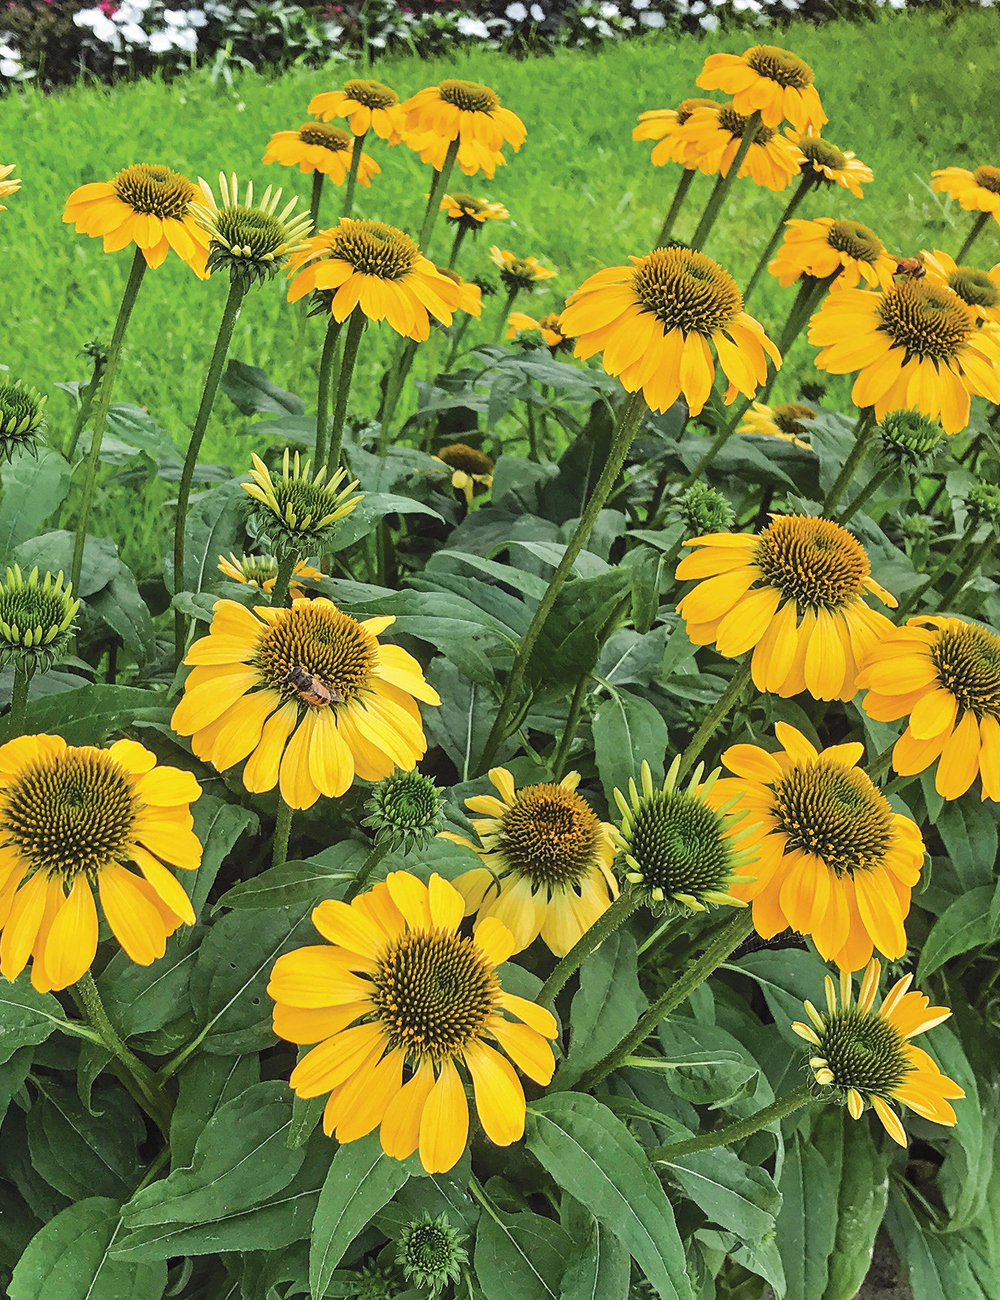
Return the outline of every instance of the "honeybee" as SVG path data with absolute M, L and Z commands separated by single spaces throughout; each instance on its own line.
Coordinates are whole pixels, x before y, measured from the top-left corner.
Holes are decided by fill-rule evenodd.
M 918 279 L 926 277 L 926 268 L 920 259 L 911 257 L 898 260 L 894 274 L 909 279 Z
M 326 706 L 331 703 L 340 704 L 345 703 L 345 697 L 338 691 L 326 683 L 319 677 L 300 665 L 294 665 L 288 669 L 286 681 L 305 703 L 316 708 Z

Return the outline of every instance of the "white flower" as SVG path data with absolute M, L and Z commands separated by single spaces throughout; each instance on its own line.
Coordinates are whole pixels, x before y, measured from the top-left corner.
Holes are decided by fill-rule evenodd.
M 126 0 L 116 11 L 114 15 L 115 22 L 121 27 L 139 23 L 144 16 L 145 7 L 130 0 Z
M 149 40 L 149 49 L 152 54 L 157 55 L 166 53 L 173 48 L 174 41 L 172 33 L 164 30 L 151 33 Z
M 537 22 L 542 22 L 545 18 L 545 13 L 540 4 L 535 3 L 531 5 L 530 10 L 531 15 L 535 20 Z
M 193 53 L 197 50 L 198 38 L 195 29 L 191 27 L 187 27 L 177 32 L 175 39 L 175 43 L 179 49 L 183 50 L 188 53 Z
M 524 4 L 519 2 L 519 0 L 515 0 L 515 2 L 508 5 L 505 10 L 506 16 L 514 22 L 520 22 L 527 18 L 528 11 Z
M 197 9 L 192 9 L 187 12 L 187 19 L 189 24 L 196 28 L 204 27 L 207 23 L 207 19 L 205 11 Z
M 619 9 L 617 4 L 606 2 L 599 5 L 599 12 L 603 18 L 613 18 L 619 16 Z
M 457 27 L 460 34 L 467 37 L 488 38 L 490 29 L 480 20 L 464 15 L 460 15 L 457 20 Z
M 0 47 L 0 75 L 10 78 L 17 77 L 23 70 L 23 66 L 16 51 L 5 45 Z
M 187 26 L 187 14 L 183 11 L 179 11 L 168 9 L 164 9 L 163 14 L 163 19 L 168 26 L 178 28 L 182 28 Z
M 651 0 L 632 0 L 632 6 L 633 10 L 640 12 L 648 8 Z
M 581 19 L 583 26 L 589 29 L 592 29 L 597 26 L 597 19 L 588 15 L 584 15 Z
M 136 23 L 128 23 L 121 27 L 121 35 L 123 39 L 131 44 L 142 45 L 146 45 L 148 41 L 148 36 L 144 29 Z
M 707 31 L 712 32 L 716 31 L 720 25 L 720 21 L 716 15 L 712 14 L 706 14 L 699 20 L 701 27 Z
M 666 22 L 666 18 L 662 13 L 655 11 L 643 12 L 640 15 L 640 20 L 645 26 L 653 28 L 661 28 L 665 26 Z

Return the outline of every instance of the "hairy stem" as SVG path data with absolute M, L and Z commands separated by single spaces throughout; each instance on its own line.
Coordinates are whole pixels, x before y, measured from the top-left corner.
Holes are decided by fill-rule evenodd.
M 751 678 L 751 664 L 752 656 L 748 653 L 736 671 L 722 695 L 706 716 L 682 755 L 677 776 L 683 776 L 691 769 L 699 757 L 704 747 L 713 737 L 723 719 L 727 716 Z
M 460 140 L 456 137 L 449 145 L 441 170 L 435 173 L 422 224 L 416 241 L 421 251 L 425 256 L 429 256 L 428 248 L 438 213 L 441 199 L 445 193 L 459 148 Z
M 687 196 L 695 174 L 695 170 L 684 168 L 680 177 L 669 209 L 653 247 L 657 248 L 665 246 L 672 237 L 674 225 Z
M 27 705 L 30 679 L 30 675 L 23 657 L 19 656 L 14 659 L 12 691 L 8 720 L 8 731 L 13 736 L 21 735 L 24 713 Z
M 866 407 L 861 410 L 855 426 L 853 446 L 834 483 L 828 493 L 823 506 L 823 512 L 826 517 L 830 518 L 853 479 L 878 431 L 878 427 L 874 420 L 874 407 Z
M 349 218 L 353 216 L 353 207 L 359 167 L 362 156 L 363 143 L 367 135 L 367 131 L 353 138 L 351 159 L 347 176 L 342 212 L 342 216 Z
M 639 906 L 640 896 L 630 890 L 619 895 L 560 960 L 543 984 L 535 999 L 541 1006 L 550 1007 L 559 993 L 573 974 L 610 934 L 617 930 Z
M 277 812 L 272 851 L 272 866 L 279 866 L 284 864 L 288 857 L 288 848 L 293 816 L 293 810 L 279 793 Z
M 746 121 L 738 150 L 725 176 L 720 174 L 691 241 L 691 247 L 696 250 L 701 250 L 718 216 L 729 190 L 736 179 L 743 162 L 754 140 L 761 121 L 761 114 L 759 110 L 755 110 Z
M 743 295 L 744 307 L 749 300 L 782 236 L 785 223 L 791 219 L 807 193 L 813 186 L 812 175 L 803 173 L 799 184 L 778 221 L 777 225 L 751 276 Z
M 331 395 L 337 369 L 337 345 L 342 324 L 331 315 L 328 322 L 321 355 L 318 379 L 317 396 L 316 436 L 314 454 L 314 464 L 318 467 L 326 463 L 328 426 Z
M 330 442 L 326 463 L 329 476 L 335 473 L 340 463 L 344 428 L 352 379 L 366 316 L 358 305 L 348 319 L 348 325 L 341 362 L 330 434 Z
M 964 261 L 990 217 L 990 212 L 980 212 L 974 222 L 964 243 L 955 258 L 956 264 L 963 265 Z
M 705 1133 L 681 1142 L 647 1149 L 647 1157 L 654 1162 L 669 1161 L 676 1157 L 721 1146 L 727 1146 L 741 1140 L 778 1121 L 814 1100 L 810 1085 L 805 1083 L 778 1098 L 773 1103 L 746 1118 L 719 1129 Z

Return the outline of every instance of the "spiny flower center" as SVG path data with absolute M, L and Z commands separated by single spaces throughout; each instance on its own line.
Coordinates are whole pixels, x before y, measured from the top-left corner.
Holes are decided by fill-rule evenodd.
M 875 1095 L 887 1100 L 891 1098 L 913 1068 L 902 1053 L 904 1041 L 896 1028 L 882 1017 L 851 1007 L 828 1018 L 818 1036 L 821 1042 L 815 1053 L 826 1060 L 835 1086 L 845 1089 L 853 1088 L 867 1096 Z
M 747 65 L 761 76 L 775 82 L 785 88 L 793 87 L 800 90 L 812 84 L 814 72 L 805 62 L 789 51 L 771 45 L 760 45 L 749 50 L 744 57 Z
M 987 714 L 1000 717 L 1000 637 L 978 626 L 968 625 L 960 628 L 946 628 L 930 649 L 931 659 L 936 669 L 943 689 L 954 696 L 963 710 L 971 710 L 978 719 Z
M 698 98 L 688 98 L 681 102 L 676 111 L 676 126 L 682 126 L 689 120 L 696 109 L 700 107 L 710 106 L 716 108 L 716 102 Z
M 124 169 L 118 173 L 113 183 L 118 198 L 136 212 L 168 219 L 182 220 L 187 214 L 189 205 L 197 193 L 196 187 L 181 175 L 161 165 L 136 164 Z
M 37 639 L 38 644 L 51 641 L 69 625 L 75 612 L 75 603 L 62 589 L 27 583 L 7 585 L 0 582 L 0 635 L 4 635 L 3 628 L 10 628 L 19 644 L 23 641 L 24 633 L 38 631 Z
M 245 583 L 263 588 L 264 584 L 276 578 L 278 571 L 278 561 L 273 557 L 262 556 L 244 557 L 235 563 Z
M 776 405 L 773 409 L 773 421 L 782 432 L 793 435 L 801 435 L 809 431 L 801 421 L 812 420 L 816 417 L 816 413 L 813 409 L 801 404 L 793 403 Z
M 880 296 L 876 310 L 885 331 L 892 337 L 894 345 L 905 348 L 907 353 L 939 362 L 947 362 L 955 358 L 974 329 L 974 321 L 967 308 L 946 288 L 919 280 L 906 279 Z
M 437 1061 L 456 1056 L 479 1035 L 495 1006 L 501 986 L 475 941 L 441 929 L 408 931 L 387 947 L 372 978 L 374 986 L 372 997 L 379 1018 L 388 1031 L 391 1046 L 404 1048 L 412 1058 L 429 1057 Z
M 472 216 L 480 214 L 486 210 L 488 205 L 473 195 L 464 193 L 454 193 L 450 196 L 455 205 L 462 209 L 462 213 Z
M 491 114 L 499 105 L 499 98 L 493 90 L 481 84 L 463 80 L 445 80 L 439 86 L 440 98 L 463 111 Z
M 417 244 L 401 230 L 377 221 L 349 220 L 342 222 L 333 233 L 331 244 L 331 255 L 349 262 L 359 273 L 389 280 L 398 280 L 410 272 L 415 266 L 420 254 Z
M 518 792 L 514 803 L 501 816 L 498 845 L 506 860 L 514 870 L 529 879 L 535 890 L 544 886 L 566 888 L 577 885 L 594 859 L 600 833 L 600 823 L 590 807 L 579 795 L 560 785 L 547 783 L 528 787 Z
M 320 122 L 311 122 L 302 125 L 298 132 L 299 139 L 305 144 L 319 146 L 327 149 L 332 152 L 339 152 L 348 151 L 352 148 L 353 136 L 349 132 L 331 124 Z
M 728 327 L 743 308 L 742 297 L 732 277 L 716 262 L 699 252 L 681 248 L 661 248 L 636 260 L 632 276 L 632 286 L 643 309 L 654 313 L 666 332 L 675 329 L 707 335 Z
M 385 109 L 399 102 L 396 92 L 384 84 L 372 80 L 358 79 L 350 79 L 344 85 L 344 92 L 349 98 L 370 109 Z
M 967 267 L 959 267 L 948 276 L 948 284 L 961 299 L 972 306 L 991 308 L 996 306 L 1000 295 L 997 286 L 983 270 Z
M 735 138 L 742 138 L 750 117 L 741 115 L 727 104 L 718 110 L 718 120 L 721 127 L 726 130 Z M 759 146 L 766 146 L 774 138 L 775 130 L 765 125 L 759 124 L 755 133 L 754 143 Z
M 862 589 L 863 579 L 870 574 L 870 566 L 863 548 L 845 529 L 832 521 L 806 516 L 777 516 L 759 538 L 754 553 L 754 561 L 761 569 L 768 584 L 779 589 L 785 597 L 794 599 L 800 606 L 838 608 L 855 598 Z
M 885 251 L 884 245 L 869 228 L 855 221 L 844 220 L 835 222 L 828 228 L 827 241 L 832 248 L 857 260 L 873 264 Z
M 627 837 L 629 855 L 635 860 L 643 875 L 642 888 L 648 890 L 660 889 L 667 898 L 680 894 L 698 896 L 708 890 L 724 890 L 732 866 L 730 853 L 721 835 L 722 819 L 701 800 L 677 789 L 656 791 L 642 801 L 634 815 L 633 828 Z
M 975 169 L 972 174 L 972 178 L 976 185 L 995 194 L 1000 194 L 1000 169 L 986 164 Z
M 93 881 L 100 870 L 123 856 L 138 809 L 129 778 L 120 765 L 101 751 L 82 748 L 68 750 L 59 756 L 41 758 L 30 764 L 4 792 L 0 806 L 0 823 L 5 833 L 2 843 L 28 861 L 31 869 L 61 876 L 69 882 L 82 871 Z
M 355 620 L 342 612 L 306 605 L 295 608 L 279 622 L 262 633 L 253 661 L 269 687 L 280 692 L 287 698 L 302 699 L 301 673 L 313 676 L 343 703 L 355 698 L 367 685 L 375 665 L 375 651 L 369 637 Z
M 774 787 L 774 812 L 779 828 L 787 837 L 787 850 L 799 850 L 819 857 L 838 877 L 873 870 L 883 863 L 892 840 L 892 811 L 888 803 L 862 771 L 820 758 L 817 762 L 791 765 Z
M 258 259 L 272 256 L 283 248 L 288 233 L 283 223 L 260 209 L 238 205 L 219 209 L 215 219 L 212 237 L 234 254 Z
M 493 473 L 495 466 L 493 460 L 484 453 L 463 443 L 457 443 L 442 448 L 438 454 L 439 459 L 451 468 L 471 474 L 489 475 Z
M 810 163 L 816 168 L 825 167 L 831 170 L 843 170 L 846 166 L 848 161 L 844 153 L 831 143 L 821 137 L 812 135 L 803 135 L 798 142 L 798 147 Z

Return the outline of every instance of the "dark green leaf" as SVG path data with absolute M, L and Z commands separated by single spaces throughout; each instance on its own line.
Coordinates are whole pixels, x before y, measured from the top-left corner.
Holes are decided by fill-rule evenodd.
M 118 572 L 109 585 L 88 600 L 88 605 L 121 639 L 140 667 L 145 665 L 157 655 L 157 644 L 152 618 L 148 607 L 139 592 L 134 575 L 124 565 L 120 565 Z
M 7 559 L 16 548 L 37 534 L 47 519 L 66 497 L 70 480 L 70 467 L 62 455 L 51 449 L 45 449 L 37 458 L 24 452 L 4 468 L 2 477 L 3 497 L 0 503 L 0 557 Z
M 171 558 L 164 565 L 169 588 L 175 591 L 178 585 L 190 592 L 199 592 L 216 584 L 219 578 L 218 567 L 219 556 L 242 551 L 248 498 L 237 480 L 223 483 L 194 497 L 190 504 L 185 527 L 185 570 L 183 584 L 176 584 Z
M 553 1220 L 530 1213 L 509 1214 L 491 1207 L 481 1215 L 477 1232 L 474 1259 L 476 1274 L 486 1300 L 559 1300 L 561 1278 L 567 1262 L 573 1252 L 573 1244 L 566 1230 Z
M 364 496 L 361 502 L 338 526 L 332 538 L 324 547 L 329 552 L 339 552 L 354 544 L 372 532 L 388 514 L 422 514 L 443 522 L 441 515 L 429 506 L 412 498 L 389 493 L 372 493 Z
M 82 1199 L 90 1195 L 108 1196 L 121 1201 L 127 1198 L 139 1176 L 138 1146 L 146 1137 L 144 1121 L 134 1102 L 119 1087 L 107 1088 L 95 1093 L 92 1113 L 82 1102 L 75 1088 L 65 1088 L 47 1076 L 35 1080 L 40 1096 L 27 1115 L 29 1146 L 34 1167 L 51 1185 L 71 1199 Z
M 233 886 L 215 906 L 244 911 L 258 910 L 307 904 L 313 907 L 323 900 L 342 897 L 347 881 L 354 877 L 372 847 L 351 839 L 334 846 L 334 852 L 324 852 L 323 860 L 289 861 Z
M 18 545 L 10 558 L 18 563 L 25 573 L 35 567 L 55 573 L 62 570 L 67 577 L 71 573 L 74 542 L 74 534 L 65 530 L 55 530 L 32 537 Z M 93 537 L 87 534 L 80 581 L 74 595 L 87 599 L 108 585 L 118 574 L 120 566 L 117 547 L 111 539 Z
M 574 681 L 594 668 L 598 660 L 604 638 L 614 625 L 612 621 L 631 588 L 631 572 L 624 565 L 598 576 L 574 579 L 563 586 L 535 646 L 529 666 L 532 676 L 549 684 L 560 681 Z
M 566 1223 L 573 1243 L 568 1263 L 562 1276 L 559 1300 L 625 1300 L 629 1294 L 630 1264 L 628 1251 L 613 1233 L 579 1206 Z
M 185 926 L 168 938 L 164 957 L 148 966 L 137 965 L 122 951 L 115 954 L 96 982 L 108 1014 L 118 1034 L 126 1038 L 160 1029 L 179 1014 L 189 1009 L 188 985 L 203 932 Z
M 9 1291 L 9 1300 L 159 1300 L 166 1285 L 167 1272 L 165 1263 L 129 1264 L 110 1258 L 109 1253 L 121 1230 L 118 1204 L 114 1199 L 91 1197 L 65 1209 L 41 1229 L 32 1240 L 16 1267 Z
M 34 1055 L 34 1048 L 30 1045 L 16 1049 L 0 1066 L 0 1123 L 1 1125 L 11 1102 L 23 1087 L 31 1067 Z
M 691 1292 L 685 1269 L 685 1259 L 671 1206 L 644 1153 L 625 1125 L 593 1097 L 581 1094 L 555 1093 L 529 1104 L 525 1144 L 559 1185 L 584 1205 L 625 1246 L 663 1300 L 690 1300 Z
M 223 391 L 241 413 L 248 416 L 259 413 L 300 416 L 304 413 L 304 403 L 299 397 L 278 387 L 271 382 L 261 368 L 230 358 L 220 384 Z
M 630 628 L 621 628 L 612 634 L 604 646 L 597 667 L 597 674 L 615 686 L 635 685 L 648 686 L 659 679 L 662 671 L 667 640 L 671 630 L 668 625 L 663 624 L 643 635 Z
M 776 1231 L 777 1246 L 783 1262 L 790 1295 L 805 1300 L 822 1300 L 829 1280 L 829 1259 L 834 1249 L 837 1230 L 837 1172 L 823 1153 L 796 1132 L 787 1145 L 779 1186 L 782 1200 Z
M 569 1086 L 600 1060 L 621 1038 L 622 1026 L 634 1023 L 647 1008 L 647 1002 L 638 984 L 636 942 L 628 929 L 619 929 L 605 939 L 598 949 L 587 958 L 580 969 L 580 987 L 573 1000 L 570 1021 L 570 1046 L 567 1058 L 560 1068 L 559 1078 L 563 1086 Z
M 978 799 L 949 800 L 935 823 L 945 845 L 949 860 L 964 890 L 972 890 L 980 886 L 994 883 L 998 853 L 998 835 L 997 824 L 985 805 Z
M 12 983 L 0 981 L 0 1064 L 7 1062 L 21 1047 L 38 1045 L 46 1040 L 52 1032 L 66 1024 L 66 1017 L 57 999 L 51 994 L 40 994 L 30 985 L 30 972 L 26 970 Z
M 373 1134 L 340 1147 L 333 1160 L 321 1192 L 312 1226 L 310 1253 L 310 1286 L 314 1300 L 320 1300 L 333 1273 L 351 1243 L 376 1212 L 384 1206 L 407 1181 L 409 1172 L 405 1164 L 383 1153 L 377 1134 Z
M 719 1026 L 700 1022 L 684 1016 L 676 1016 L 661 1024 L 658 1033 L 665 1060 L 670 1067 L 665 1077 L 670 1088 L 679 1096 L 695 1104 L 723 1105 L 737 1113 L 748 1113 L 773 1101 L 773 1093 L 759 1066 L 740 1041 Z
M 157 425 L 147 411 L 140 407 L 126 403 L 112 403 L 108 411 L 106 429 L 130 447 L 152 453 L 157 456 L 176 458 L 178 451 L 168 433 Z
M 592 726 L 597 765 L 608 802 L 613 806 L 613 792 L 616 787 L 627 793 L 629 778 L 638 780 L 641 764 L 644 759 L 650 764 L 654 785 L 662 783 L 664 775 L 663 758 L 668 746 L 668 728 L 659 712 L 650 701 L 627 691 L 617 690 L 600 704 L 594 716 Z
M 731 1150 L 722 1147 L 657 1162 L 657 1167 L 682 1189 L 689 1199 L 699 1206 L 712 1222 L 735 1233 L 744 1240 L 760 1244 L 775 1228 L 775 1217 L 781 1204 L 781 1196 L 769 1174 L 739 1159 Z
M 991 937 L 990 910 L 996 886 L 992 883 L 972 888 L 953 902 L 935 922 L 921 950 L 916 977 L 917 985 L 921 984 L 950 959 L 962 953 L 989 944 Z
M 779 951 L 761 951 L 748 954 L 739 960 L 738 969 L 756 981 L 764 995 L 778 1031 L 788 1042 L 801 1050 L 802 1041 L 791 1029 L 792 1022 L 802 1019 L 804 1000 L 809 999 L 815 1003 L 822 995 L 827 967 L 815 954 L 799 949 L 784 949 Z
M 196 914 L 200 914 L 208 899 L 209 894 L 222 864 L 243 834 L 255 834 L 259 825 L 256 815 L 250 811 L 229 803 L 217 797 L 204 793 L 193 806 L 194 830 L 203 845 L 202 859 L 197 874 L 193 877 L 192 902 Z M 286 904 L 294 903 L 295 899 L 287 899 Z
M 835 1240 L 828 1262 L 829 1274 L 822 1300 L 852 1300 L 869 1270 L 876 1235 L 885 1213 L 888 1190 L 887 1160 L 873 1139 L 867 1123 L 853 1121 L 844 1108 L 828 1106 L 823 1109 L 814 1124 L 812 1142 L 830 1169 L 836 1191 Z
M 171 1156 L 174 1167 L 179 1168 L 190 1165 L 198 1138 L 211 1118 L 226 1103 L 234 1099 L 260 1080 L 257 1055 L 236 1057 L 203 1056 L 188 1062 L 178 1074 L 178 1097 L 171 1120 L 170 1135 Z
M 36 734 L 57 734 L 73 745 L 99 744 L 128 727 L 136 713 L 158 702 L 162 697 L 150 691 L 133 687 L 97 684 L 84 686 L 74 691 L 41 697 L 28 705 L 20 731 L 26 730 Z M 0 723 L 0 744 L 11 738 L 11 729 L 8 717 L 4 717 Z
M 292 1112 L 292 1092 L 285 1082 L 275 1081 L 255 1084 L 217 1110 L 198 1137 L 190 1166 L 174 1169 L 169 1176 L 137 1192 L 121 1211 L 128 1228 L 132 1229 L 174 1222 L 195 1223 L 217 1219 L 265 1203 L 289 1184 L 303 1163 L 304 1152 L 287 1148 L 286 1139 Z

